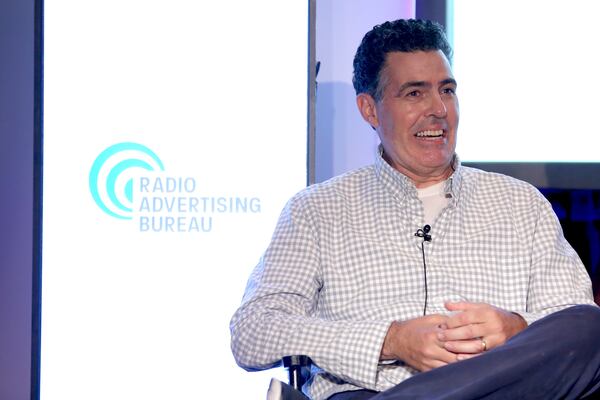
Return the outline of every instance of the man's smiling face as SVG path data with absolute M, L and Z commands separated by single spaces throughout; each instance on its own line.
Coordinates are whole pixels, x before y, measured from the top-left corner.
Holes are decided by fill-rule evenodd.
M 442 51 L 418 51 L 416 52 L 392 52 L 387 54 L 386 62 L 380 74 L 380 83 L 383 87 L 382 98 L 376 101 L 369 94 L 361 94 L 358 101 L 363 116 L 377 131 L 384 149 L 384 157 L 393 167 L 413 180 L 417 187 L 425 187 L 446 179 L 452 172 L 452 166 L 456 143 L 456 134 L 459 118 L 459 109 L 456 94 L 456 84 L 448 61 Z M 367 103 L 371 104 L 370 110 L 364 109 Z

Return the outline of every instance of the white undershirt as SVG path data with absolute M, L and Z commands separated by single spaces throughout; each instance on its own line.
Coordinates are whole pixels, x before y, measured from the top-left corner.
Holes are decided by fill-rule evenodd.
M 445 195 L 445 188 L 446 180 L 422 189 L 417 189 L 418 197 L 423 203 L 425 218 L 425 224 L 432 224 L 443 209 L 448 205 L 449 199 Z

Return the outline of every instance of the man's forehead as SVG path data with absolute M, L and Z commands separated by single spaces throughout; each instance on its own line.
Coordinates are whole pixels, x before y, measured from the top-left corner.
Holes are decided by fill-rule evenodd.
M 410 81 L 441 82 L 453 78 L 451 67 L 445 55 L 439 50 L 433 50 L 429 51 L 403 52 L 397 51 L 386 53 L 386 60 L 383 71 L 388 78 L 405 82 Z
M 420 51 L 408 52 L 394 51 L 386 53 L 385 64 L 387 66 L 391 66 L 407 68 L 414 68 L 412 67 L 421 68 L 434 67 L 448 69 L 446 70 L 451 70 L 449 62 L 443 52 L 439 50 L 431 50 L 429 51 Z

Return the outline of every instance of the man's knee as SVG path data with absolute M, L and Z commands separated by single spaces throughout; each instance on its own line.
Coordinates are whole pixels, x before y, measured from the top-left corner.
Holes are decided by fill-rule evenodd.
M 538 322 L 544 324 L 543 320 L 547 320 L 547 325 L 545 330 L 547 335 L 555 340 L 570 342 L 582 347 L 592 346 L 597 347 L 598 339 L 600 339 L 600 308 L 592 305 L 578 305 L 556 312 Z

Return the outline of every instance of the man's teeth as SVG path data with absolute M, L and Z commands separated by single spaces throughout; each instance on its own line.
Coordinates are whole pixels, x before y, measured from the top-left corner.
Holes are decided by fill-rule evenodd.
M 425 130 L 427 131 L 422 131 L 417 133 L 416 136 L 419 137 L 438 137 L 443 135 L 443 130 Z

